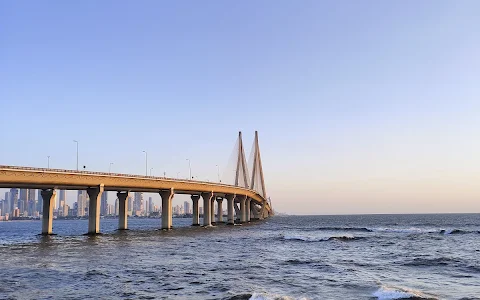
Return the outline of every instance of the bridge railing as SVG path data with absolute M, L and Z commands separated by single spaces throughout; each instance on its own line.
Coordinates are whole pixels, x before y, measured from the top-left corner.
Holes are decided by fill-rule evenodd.
M 163 177 L 143 175 L 133 174 L 127 174 L 107 172 L 97 172 L 91 171 L 71 170 L 61 169 L 45 168 L 25 167 L 19 166 L 12 166 L 0 165 L 0 169 L 21 170 L 31 171 L 46 172 L 66 173 L 91 175 L 110 176 L 130 178 L 154 179 L 158 179 L 176 181 L 190 182 L 221 186 L 240 188 L 246 190 L 259 194 L 254 190 L 248 188 L 222 183 L 211 182 L 207 181 L 203 181 L 187 179 L 183 179 L 167 177 Z

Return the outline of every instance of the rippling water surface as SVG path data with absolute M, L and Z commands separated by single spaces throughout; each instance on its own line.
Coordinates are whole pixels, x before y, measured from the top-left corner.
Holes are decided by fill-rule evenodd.
M 161 225 L 159 219 L 130 219 L 128 232 L 115 231 L 117 220 L 101 219 L 101 230 L 104 234 L 94 237 L 82 236 L 88 227 L 86 220 L 54 221 L 54 232 L 59 235 L 48 237 L 37 236 L 42 225 L 39 221 L 0 222 L 0 299 L 236 299 L 480 299 L 480 215 L 476 214 L 446 215 L 375 215 L 353 216 L 302 216 L 274 217 L 264 221 L 235 227 L 222 225 L 210 228 L 190 228 L 190 219 L 174 219 L 175 229 L 170 231 L 155 230 Z

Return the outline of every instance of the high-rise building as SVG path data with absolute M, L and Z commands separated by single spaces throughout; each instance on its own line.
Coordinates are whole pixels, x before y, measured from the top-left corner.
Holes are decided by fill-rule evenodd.
M 132 196 L 128 195 L 127 202 L 127 212 L 130 217 L 132 214 L 133 204 L 133 200 Z
M 108 192 L 106 191 L 104 191 L 101 196 L 100 214 L 106 216 L 104 215 L 108 215 Z
M 133 206 L 133 210 L 136 215 L 141 215 L 143 212 L 143 193 L 139 192 L 135 192 Z
M 11 199 L 10 192 L 5 192 L 5 207 L 4 216 L 7 213 L 11 213 L 11 205 L 10 203 Z
M 18 207 L 20 211 L 20 215 L 24 216 L 24 212 L 28 210 L 29 192 L 31 190 L 27 189 L 20 189 L 20 191 L 18 203 Z
M 114 215 L 115 211 L 114 210 L 114 205 L 110 204 L 108 204 L 107 207 L 107 215 Z
M 65 205 L 66 203 L 66 190 L 59 190 L 58 193 L 58 207 L 56 207 L 60 209 L 64 204 Z M 63 201 L 63 205 L 62 206 L 61 204 Z
M 41 215 L 43 212 L 43 197 L 41 195 L 41 191 L 43 190 L 39 189 L 38 188 L 37 196 L 37 200 L 36 209 Z
M 184 214 L 190 214 L 190 203 L 187 201 L 185 201 L 184 204 Z
M 34 216 L 36 211 L 37 206 L 36 199 L 36 190 L 34 189 L 29 189 L 28 192 L 28 209 L 27 209 L 29 217 L 30 216 Z
M 117 217 L 119 214 L 119 201 L 118 197 L 115 201 L 115 212 L 114 212 Z
M 149 213 L 152 214 L 150 213 L 154 212 L 154 206 L 152 197 L 149 197 L 148 203 Z
M 86 215 L 87 207 L 87 192 L 84 190 L 80 190 L 78 191 L 77 202 L 77 215 L 78 217 L 82 217 Z
M 13 188 L 11 189 L 10 190 L 10 213 L 13 215 L 14 210 L 17 208 L 18 208 L 18 197 L 19 199 L 18 189 L 14 188 Z

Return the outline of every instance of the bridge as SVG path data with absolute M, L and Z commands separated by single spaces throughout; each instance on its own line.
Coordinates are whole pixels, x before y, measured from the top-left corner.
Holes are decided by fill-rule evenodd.
M 199 200 L 203 198 L 203 226 L 211 226 L 216 221 L 223 224 L 222 202 L 225 198 L 227 202 L 227 224 L 231 225 L 235 224 L 235 219 L 241 223 L 249 222 L 253 219 L 263 219 L 273 215 L 271 203 L 267 200 L 258 140 L 258 132 L 255 132 L 255 139 L 252 153 L 253 165 L 251 176 L 248 171 L 242 139 L 242 133 L 239 132 L 236 148 L 235 161 L 235 178 L 233 184 L 215 183 L 188 179 L 184 180 L 174 178 L 95 172 L 10 166 L 0 166 L 0 188 L 18 188 L 41 189 L 41 195 L 43 200 L 42 231 L 43 236 L 52 234 L 53 214 L 53 208 L 56 190 L 86 190 L 89 197 L 88 234 L 98 234 L 100 222 L 100 201 L 102 193 L 108 191 L 116 191 L 119 202 L 119 217 L 118 230 L 127 230 L 127 199 L 130 192 L 150 192 L 159 193 L 162 201 L 161 229 L 172 229 L 172 200 L 175 194 L 189 194 L 193 203 L 193 216 L 192 225 L 200 227 Z M 214 208 L 215 202 L 218 206 L 217 220 L 215 220 Z

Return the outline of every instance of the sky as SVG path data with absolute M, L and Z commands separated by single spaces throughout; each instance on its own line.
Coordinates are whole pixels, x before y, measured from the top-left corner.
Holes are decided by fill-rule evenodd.
M 191 160 L 192 176 L 202 180 L 218 181 L 217 164 L 223 175 L 234 148 L 238 132 L 242 130 L 248 158 L 254 134 L 258 130 L 267 193 L 276 212 L 292 214 L 441 213 L 480 212 L 480 17 L 480 1 L 290 1 L 276 0 L 252 1 L 20 1 L 0 0 L 0 165 L 46 167 L 49 155 L 51 168 L 76 169 L 76 145 L 73 140 L 79 141 L 79 164 L 92 171 L 108 171 L 111 162 L 112 172 L 145 174 L 145 150 L 153 175 L 186 177 L 189 171 L 187 158 Z M 68 203 L 75 201 L 74 192 L 68 192 Z M 176 196 L 174 206 L 188 198 Z M 152 194 L 158 204 L 160 196 Z M 108 201 L 113 204 L 113 192 Z

